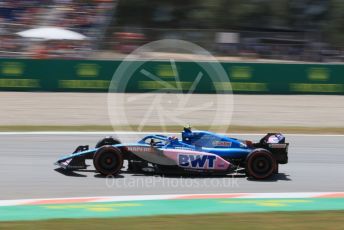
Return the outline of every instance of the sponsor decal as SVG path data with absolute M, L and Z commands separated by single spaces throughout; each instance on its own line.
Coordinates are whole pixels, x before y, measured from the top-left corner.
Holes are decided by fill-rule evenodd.
M 224 162 L 220 162 L 217 166 L 220 168 L 224 168 L 225 167 L 225 163 Z
M 287 144 L 269 144 L 269 147 L 272 148 L 280 148 L 282 149 L 286 148 Z
M 174 78 L 175 76 L 175 74 L 171 66 L 172 65 L 167 65 L 163 64 L 165 65 L 158 65 L 157 68 L 156 75 L 160 77 L 169 77 Z
M 268 143 L 279 143 L 284 137 L 283 135 L 279 134 L 274 134 L 276 135 L 271 135 L 268 139 Z
M 178 165 L 182 167 L 195 168 L 214 168 L 215 166 L 215 164 L 216 156 L 211 155 L 207 155 L 187 154 L 179 154 L 178 157 Z
M 229 74 L 229 76 L 236 80 L 248 80 L 252 78 L 252 71 L 251 67 L 247 66 L 234 66 L 230 69 Z
M 69 159 L 61 163 L 60 164 L 64 166 L 68 166 L 72 159 L 73 158 Z
M 59 88 L 62 89 L 108 89 L 110 82 L 111 81 L 105 80 L 60 80 L 59 83 Z
M 226 147 L 230 147 L 232 143 L 231 142 L 223 141 L 213 141 L 213 146 Z
M 3 64 L 2 62 L 1 74 L 7 76 L 22 76 L 24 72 L 24 64 L 20 62 L 4 62 Z
M 257 91 L 261 92 L 265 92 L 269 90 L 268 87 L 267 83 L 248 82 L 231 82 L 232 90 L 235 91 L 242 91 L 253 92 Z
M 295 92 L 322 92 L 326 93 L 331 92 L 343 92 L 344 90 L 343 84 L 317 84 L 311 83 L 313 84 L 301 83 L 290 83 L 289 85 L 290 91 Z
M 329 80 L 330 76 L 330 73 L 328 68 L 321 68 L 317 67 L 315 68 L 310 68 L 308 71 L 308 79 L 312 81 L 325 81 Z
M 179 87 L 184 90 L 190 90 L 191 85 L 192 87 L 192 82 L 184 81 L 153 81 L 150 80 L 146 81 L 138 81 L 138 88 L 141 89 L 157 90 L 161 90 L 162 89 L 161 87 L 165 85 L 164 89 L 173 90 L 179 90 L 178 86 Z
M 96 64 L 87 63 L 83 63 L 76 66 L 76 72 L 79 77 L 97 77 L 99 74 L 100 66 Z
M 129 146 L 126 148 L 130 151 L 135 153 L 136 152 L 143 152 L 150 153 L 154 152 L 154 149 L 150 147 L 138 146 Z
M 0 79 L 0 87 L 13 88 L 39 88 L 40 86 L 40 81 L 36 79 Z
M 247 148 L 247 145 L 244 143 L 240 142 L 240 148 Z
M 177 147 L 179 146 L 175 147 L 175 149 L 182 150 L 194 150 L 192 148 L 184 147 Z

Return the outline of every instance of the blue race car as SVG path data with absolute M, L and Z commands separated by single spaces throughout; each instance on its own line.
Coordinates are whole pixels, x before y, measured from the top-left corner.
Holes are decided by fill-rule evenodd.
M 241 140 L 223 135 L 205 131 L 192 131 L 191 128 L 184 128 L 181 134 L 182 140 L 174 136 L 156 135 L 148 135 L 136 143 L 128 144 L 123 144 L 118 140 L 112 137 L 107 137 L 101 140 L 97 143 L 95 148 L 91 149 L 87 146 L 80 146 L 71 154 L 59 159 L 55 164 L 66 170 L 79 170 L 87 168 L 86 161 L 88 159 L 93 160 L 93 164 L 97 172 L 103 175 L 119 175 L 125 168 L 128 172 L 137 173 L 176 174 L 182 173 L 201 175 L 225 175 L 240 171 L 245 172 L 247 176 L 256 179 L 264 179 L 278 173 L 279 164 L 286 164 L 288 161 L 288 149 L 289 143 L 285 143 L 285 137 L 279 133 L 269 133 L 256 143 L 246 140 Z M 127 167 L 124 167 L 124 161 L 127 161 Z

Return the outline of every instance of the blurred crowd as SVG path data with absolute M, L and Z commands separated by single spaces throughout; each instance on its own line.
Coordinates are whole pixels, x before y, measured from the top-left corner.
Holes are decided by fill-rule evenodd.
M 274 37 L 279 36 L 283 38 L 283 34 L 276 32 L 276 36 L 272 37 L 256 36 L 254 38 L 250 37 L 245 37 L 245 33 L 243 33 L 242 37 L 238 43 L 232 44 L 228 44 L 216 43 L 216 50 L 219 55 L 224 55 L 235 56 L 248 59 L 267 59 L 289 61 L 321 62 L 344 62 L 344 49 L 338 49 L 338 47 L 331 47 L 328 43 L 315 42 L 305 39 L 295 39 L 291 38 L 287 39 L 279 39 Z M 267 33 L 268 36 L 272 33 Z
M 328 45 L 315 40 L 318 35 L 308 34 L 302 30 L 296 31 L 255 31 L 256 27 L 251 27 L 249 31 L 238 29 L 231 31 L 227 29 L 211 28 L 180 28 L 185 25 L 174 22 L 180 20 L 186 25 L 182 19 L 189 14 L 188 10 L 179 11 L 177 15 L 171 10 L 166 10 L 166 7 L 158 8 L 152 14 L 148 9 L 137 12 L 129 9 L 126 1 L 110 0 L 0 0 L 0 57 L 31 58 L 102 58 L 99 53 L 127 54 L 147 42 L 165 38 L 173 38 L 191 41 L 211 51 L 214 55 L 232 57 L 256 59 L 273 59 L 280 60 L 325 62 L 330 61 L 343 61 L 344 49 Z M 79 41 L 64 39 L 35 39 L 18 36 L 18 32 L 41 27 L 61 27 L 81 34 L 88 38 Z M 235 37 L 234 41 L 219 40 L 217 35 Z M 116 11 L 121 1 L 125 13 L 119 14 Z M 175 18 L 181 11 L 183 16 Z M 154 26 L 147 29 L 146 24 Z M 147 15 L 153 15 L 151 20 Z M 169 24 L 165 25 L 166 21 L 170 20 Z M 176 24 L 181 26 L 173 28 Z M 122 22 L 116 25 L 116 21 Z M 148 13 L 143 15 L 137 16 L 144 13 Z M 152 1 L 156 3 L 160 1 Z
M 19 56 L 24 57 L 53 58 L 57 57 L 70 58 L 79 58 L 85 55 L 79 51 L 91 50 L 97 48 L 92 40 L 97 40 L 105 31 L 108 19 L 110 21 L 113 14 L 113 8 L 116 2 L 111 0 L 20 0 L 16 1 L 10 0 L 1 0 L 0 5 L 0 56 L 5 57 L 15 57 Z M 23 38 L 17 35 L 18 32 L 39 27 L 61 27 L 84 35 L 89 38 L 88 41 L 83 41 L 79 42 L 64 40 L 41 40 L 37 39 Z

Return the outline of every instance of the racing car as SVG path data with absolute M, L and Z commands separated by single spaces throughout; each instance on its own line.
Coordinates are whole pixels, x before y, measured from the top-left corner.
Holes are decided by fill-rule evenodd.
M 247 140 L 241 140 L 221 134 L 205 131 L 194 131 L 189 127 L 185 127 L 181 134 L 181 141 L 175 136 L 168 136 L 157 134 L 147 135 L 137 142 L 124 144 L 117 139 L 110 136 L 104 138 L 99 141 L 94 148 L 90 149 L 88 145 L 82 145 L 77 147 L 74 152 L 59 159 L 55 164 L 64 170 L 81 170 L 87 168 L 86 160 L 93 160 L 93 164 L 97 172 L 105 176 L 112 175 L 117 175 L 125 171 L 132 173 L 180 174 L 215 175 L 228 175 L 239 171 L 244 172 L 248 177 L 256 179 L 265 179 L 279 172 L 279 164 L 286 164 L 288 161 L 288 149 L 289 143 L 285 143 L 285 137 L 280 133 L 268 133 L 257 143 Z M 124 166 L 125 160 L 128 163 Z

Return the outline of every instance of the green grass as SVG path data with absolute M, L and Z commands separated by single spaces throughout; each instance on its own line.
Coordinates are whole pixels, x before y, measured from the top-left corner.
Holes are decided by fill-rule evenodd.
M 309 127 L 287 126 L 272 126 L 268 127 L 258 126 L 231 126 L 225 131 L 228 133 L 264 133 L 271 132 L 294 133 L 323 134 L 344 134 L 344 127 Z M 111 131 L 138 131 L 138 125 L 126 126 L 119 126 L 115 127 L 107 126 L 92 125 L 78 126 L 32 126 L 15 125 L 11 126 L 0 126 L 0 131 L 6 132 L 25 131 L 23 132 L 36 131 Z M 164 131 L 171 132 L 180 132 L 182 128 L 181 126 L 169 126 L 162 128 L 158 126 L 144 126 L 141 131 L 145 131 L 160 132 Z M 207 126 L 195 126 L 199 129 L 224 132 L 220 127 L 214 127 L 210 128 Z
M 148 217 L 122 218 L 90 219 L 66 219 L 39 221 L 7 222 L 0 222 L 0 229 L 17 230 L 23 229 L 28 230 L 34 230 L 47 229 L 51 230 L 72 229 L 92 230 L 113 229 L 119 230 L 124 229 L 138 229 L 142 230 L 159 229 L 169 230 L 182 229 L 194 230 L 211 229 L 276 229 L 280 230 L 287 229 L 343 229 L 344 223 L 344 211 L 314 211 L 310 212 L 283 212 L 261 213 L 241 213 L 198 215 L 164 216 Z

